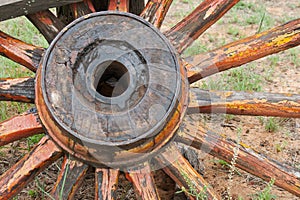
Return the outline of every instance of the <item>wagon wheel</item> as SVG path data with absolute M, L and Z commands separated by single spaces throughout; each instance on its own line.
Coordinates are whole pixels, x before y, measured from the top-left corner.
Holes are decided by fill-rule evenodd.
M 131 7 L 133 12 L 138 13 L 138 6 L 125 0 L 109 0 L 106 8 L 109 12 L 95 12 L 108 1 L 71 0 L 61 1 L 52 0 L 44 1 L 11 1 L 0 2 L 1 20 L 22 15 L 26 15 L 51 44 L 47 50 L 31 45 L 0 32 L 0 53 L 36 73 L 36 78 L 2 79 L 0 83 L 0 97 L 2 101 L 16 101 L 36 104 L 36 109 L 0 123 L 0 146 L 43 132 L 47 133 L 37 145 L 18 162 L 0 177 L 0 199 L 8 199 L 14 196 L 40 172 L 63 155 L 64 160 L 54 188 L 51 194 L 55 199 L 71 199 L 80 186 L 89 167 L 95 168 L 95 199 L 110 199 L 114 198 L 119 172 L 124 170 L 128 179 L 133 183 L 137 197 L 143 199 L 160 199 L 152 176 L 153 170 L 162 169 L 180 186 L 188 188 L 192 185 L 196 192 L 204 192 L 209 199 L 216 199 L 220 198 L 201 176 L 179 152 L 177 144 L 182 143 L 200 150 L 204 147 L 212 155 L 229 162 L 236 156 L 236 166 L 267 181 L 273 178 L 276 185 L 295 195 L 300 197 L 300 182 L 299 171 L 267 158 L 247 147 L 222 138 L 220 134 L 199 123 L 190 120 L 189 115 L 196 113 L 222 113 L 300 118 L 300 95 L 207 91 L 188 87 L 189 84 L 211 75 L 287 49 L 300 44 L 300 19 L 294 20 L 278 27 L 229 44 L 193 58 L 191 62 L 184 61 L 180 56 L 185 49 L 206 30 L 227 12 L 239 0 L 204 0 L 193 12 L 172 28 L 162 34 L 158 31 L 172 2 L 167 0 L 149 0 L 139 17 L 128 13 Z M 67 26 L 47 9 L 67 5 L 71 18 L 79 18 Z M 233 154 L 237 145 L 240 150 L 238 155 Z

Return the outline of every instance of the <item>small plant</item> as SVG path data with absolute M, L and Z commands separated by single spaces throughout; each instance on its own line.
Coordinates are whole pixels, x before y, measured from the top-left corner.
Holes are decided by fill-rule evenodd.
M 37 188 L 41 191 L 43 196 L 42 195 L 42 199 L 45 199 L 45 194 L 49 199 L 54 200 L 56 199 L 50 195 L 52 194 L 50 194 L 45 190 L 45 186 L 40 183 L 38 179 L 35 179 Z
M 28 193 L 29 196 L 33 198 L 36 198 L 37 196 L 37 192 L 34 190 L 29 190 Z
M 279 152 L 283 151 L 284 149 L 287 145 L 288 144 L 287 141 L 283 141 L 282 143 L 275 144 L 276 151 Z
M 271 195 L 271 190 L 274 184 L 275 180 L 273 179 L 271 179 L 271 180 L 263 190 L 264 191 L 259 192 L 258 194 L 254 195 L 254 200 L 272 200 L 276 199 L 276 196 L 272 194 Z
M 30 150 L 32 146 L 38 143 L 44 135 L 45 134 L 38 134 L 27 138 L 27 145 L 28 151 Z
M 189 195 L 194 197 L 197 200 L 206 200 L 208 199 L 207 192 L 207 186 L 205 185 L 200 192 L 195 188 L 193 183 L 189 178 L 187 174 L 182 171 L 180 173 L 184 178 L 187 183 L 188 187 L 188 189 L 183 186 L 182 185 L 181 190 L 176 192 L 176 193 L 180 193 L 183 192 Z
M 240 128 L 238 128 L 237 133 L 237 142 L 236 140 L 237 144 L 236 146 L 233 150 L 234 154 L 230 163 L 230 167 L 228 177 L 229 181 L 227 189 L 228 199 L 231 200 L 232 200 L 231 191 L 233 181 L 233 177 L 234 173 L 236 170 L 236 162 L 239 152 L 239 147 L 240 149 L 239 143 L 240 145 L 241 135 L 242 129 Z
M 265 122 L 265 130 L 269 132 L 276 132 L 278 130 L 279 126 L 275 119 L 276 118 L 270 117 L 272 118 L 268 118 Z

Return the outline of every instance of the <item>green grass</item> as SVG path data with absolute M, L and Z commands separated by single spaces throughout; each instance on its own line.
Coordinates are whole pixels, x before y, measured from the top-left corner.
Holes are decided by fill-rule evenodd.
M 261 75 L 254 72 L 255 66 L 251 64 L 249 64 L 249 65 L 243 68 L 232 69 L 232 70 L 222 73 L 219 78 L 207 78 L 204 82 L 203 80 L 200 86 L 202 89 L 211 90 L 225 90 L 246 91 L 262 91 L 263 82 L 263 78 Z
M 274 184 L 275 180 L 273 178 L 262 191 L 256 194 L 255 194 L 253 199 L 256 200 L 272 200 L 276 199 L 276 196 L 271 193 L 271 190 Z
M 35 27 L 24 17 L 20 17 L 18 18 L 5 21 L 0 23 L 0 30 L 10 35 L 27 43 L 33 44 L 38 46 L 47 47 L 48 45 L 47 41 L 43 37 Z M 0 78 L 6 78 L 11 77 L 9 78 L 28 77 L 33 77 L 36 75 L 26 68 L 0 55 Z M 32 104 L 13 102 L 0 102 L 0 121 L 5 120 L 11 117 L 22 113 L 28 110 L 33 106 Z M 40 140 L 43 135 L 44 134 L 40 134 L 27 138 L 28 149 L 29 149 Z M 29 194 L 30 196 L 34 194 Z

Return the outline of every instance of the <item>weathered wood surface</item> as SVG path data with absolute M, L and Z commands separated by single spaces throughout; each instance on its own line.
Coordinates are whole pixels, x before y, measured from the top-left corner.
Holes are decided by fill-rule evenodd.
M 73 159 L 74 158 L 69 158 L 65 155 L 62 165 L 61 170 L 59 174 L 56 182 L 51 192 L 51 196 L 55 199 L 72 200 L 77 191 L 81 185 L 87 172 L 89 166 L 88 165 L 81 162 Z
M 129 0 L 110 0 L 109 3 L 108 10 L 117 11 L 125 12 L 129 12 Z
M 145 6 L 145 1 L 143 0 L 130 0 L 129 5 L 129 12 L 134 14 L 136 15 L 140 15 L 143 10 Z
M 52 140 L 50 140 L 48 136 L 44 136 L 38 144 L 27 154 L 19 161 L 12 167 L 7 171 L 0 177 L 0 200 L 6 200 L 11 198 L 20 192 L 28 183 L 32 181 L 34 177 L 38 174 L 44 169 L 58 159 L 62 154 L 61 150 L 56 146 Z
M 247 38 L 242 39 L 219 48 L 204 54 L 197 55 L 190 60 L 191 65 L 187 64 L 186 67 L 188 70 L 188 78 L 190 83 L 194 82 L 210 75 L 232 68 L 237 67 L 249 62 L 296 46 L 300 44 L 300 19 L 296 19 L 285 24 Z
M 28 137 L 33 135 L 42 133 L 45 131 L 44 130 L 39 120 L 35 109 L 30 110 L 20 115 L 11 118 L 0 123 L 0 146 L 16 141 L 22 138 Z
M 90 0 L 86 0 L 83 2 L 77 3 L 70 5 L 69 6 L 73 16 L 73 19 L 76 19 L 90 13 L 95 12 L 95 10 Z
M 130 169 L 127 175 L 127 177 L 133 184 L 137 198 L 143 200 L 159 200 L 160 198 L 158 194 L 156 186 L 153 179 L 152 174 L 150 167 L 148 163 L 145 163 L 143 166 L 141 165 L 135 168 Z
M 193 194 L 193 195 L 201 193 L 207 197 L 207 199 L 221 199 L 213 190 L 200 174 L 195 170 L 187 160 L 183 157 L 178 149 L 173 145 L 168 147 L 164 152 L 159 155 L 157 159 L 158 163 L 162 166 L 164 171 L 181 187 L 184 187 L 186 191 Z M 187 197 L 189 195 L 192 200 L 196 197 L 186 193 Z M 191 188 L 191 184 L 192 186 L 194 188 Z
M 202 33 L 210 27 L 238 2 L 240 0 L 204 0 L 191 14 L 186 17 L 176 25 L 166 32 L 165 34 L 179 53 L 183 52 L 186 48 L 190 46 Z
M 151 23 L 158 28 L 160 28 L 169 9 L 173 1 L 174 0 L 149 0 L 145 7 L 140 16 Z
M 300 118 L 300 95 L 294 94 L 276 94 L 272 93 L 252 92 L 219 91 L 212 91 L 202 90 L 198 88 L 190 88 L 190 100 L 188 110 L 188 114 L 197 113 L 222 113 L 242 115 L 270 116 L 279 117 L 296 118 Z
M 38 66 L 42 56 L 44 52 L 43 48 L 28 44 L 24 42 L 10 36 L 1 31 L 0 32 L 0 55 L 4 56 L 22 65 L 35 72 Z
M 0 17 L 0 21 L 6 20 L 7 19 L 30 14 L 34 13 L 54 7 L 56 7 L 77 2 L 81 2 L 83 0 L 1 0 L 0 5 L 0 13 L 1 13 Z
M 65 26 L 66 25 L 59 20 L 52 12 L 48 10 L 43 10 L 45 11 L 41 11 L 31 14 L 27 15 L 27 17 L 38 29 L 43 35 L 48 42 L 51 43 L 51 42 L 55 37 Z
M 95 200 L 116 200 L 116 191 L 118 183 L 119 171 L 120 170 L 115 169 L 111 169 L 97 168 L 95 172 Z
M 287 191 L 300 197 L 300 171 L 296 169 L 289 166 L 284 166 L 278 162 L 271 160 L 267 158 L 263 155 L 253 150 L 249 147 L 243 144 L 238 145 L 231 140 L 227 140 L 223 138 L 218 134 L 213 131 L 208 129 L 202 124 L 198 122 L 190 121 L 185 121 L 182 125 L 183 129 L 179 131 L 176 140 L 177 141 L 193 147 L 200 150 L 203 149 L 208 153 L 229 163 L 231 162 L 234 155 L 235 148 L 239 147 L 239 152 L 236 158 L 236 164 L 235 166 L 252 174 L 266 181 L 275 180 L 275 185 L 282 188 Z
M 8 78 L 0 79 L 0 101 L 16 101 L 20 102 L 33 103 L 34 101 L 35 95 L 34 84 L 35 86 L 34 79 L 29 77 L 27 78 Z

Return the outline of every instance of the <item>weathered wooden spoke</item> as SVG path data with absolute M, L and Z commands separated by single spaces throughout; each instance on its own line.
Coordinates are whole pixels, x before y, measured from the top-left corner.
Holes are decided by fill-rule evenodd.
M 60 199 L 69 200 L 73 199 L 74 196 L 77 191 L 81 185 L 84 178 L 88 169 L 88 165 L 81 162 L 77 160 L 75 160 L 69 156 L 65 155 L 64 158 L 61 169 L 60 173 L 53 189 L 51 193 L 51 196 L 56 199 Z
M 236 158 L 236 167 L 244 170 L 250 173 L 267 181 L 274 179 L 277 186 L 282 188 L 300 197 L 300 181 L 299 170 L 296 169 L 289 166 L 285 166 L 276 161 L 271 160 L 259 153 L 258 153 L 245 145 L 239 145 L 230 140 L 223 139 L 220 135 L 211 130 L 207 129 L 203 124 L 199 123 L 198 122 L 196 127 L 194 122 L 185 121 L 182 125 L 183 129 L 179 132 L 176 141 L 189 145 L 197 149 L 205 149 L 206 152 L 225 161 L 230 163 L 234 155 L 235 148 L 239 147 L 239 152 Z
M 251 61 L 294 47 L 300 44 L 300 19 L 297 19 L 275 28 L 238 41 L 234 42 L 212 51 L 204 54 L 195 56 L 191 62 L 191 66 L 187 65 L 188 71 L 188 77 L 190 84 L 200 79 L 216 73 L 236 67 L 240 66 Z
M 181 154 L 174 145 L 166 149 L 157 159 L 158 163 L 162 166 L 164 171 L 181 187 L 185 188 L 186 195 L 192 197 L 190 198 L 195 198 L 196 195 L 201 194 L 207 198 L 205 199 L 221 199 L 213 190 L 209 185 L 203 178 L 190 164 Z
M 88 14 L 95 12 L 95 8 L 94 8 L 92 3 L 91 0 L 84 0 L 84 2 L 76 3 L 75 3 L 71 5 L 70 4 L 70 9 L 72 13 L 73 17 L 73 19 L 76 19 L 85 15 Z
M 41 124 L 39 120 L 35 109 L 32 109 L 20 115 L 11 118 L 0 123 L 0 146 L 2 146 L 11 142 L 16 141 L 22 138 L 28 137 L 33 135 L 43 133 L 44 131 Z
M 0 32 L 0 55 L 2 55 L 22 65 L 23 65 L 32 71 L 36 71 L 42 56 L 44 52 L 44 48 L 34 46 L 21 41 L 8 35 L 1 31 Z
M 199 36 L 219 19 L 232 7 L 240 0 L 204 0 L 194 11 L 180 22 L 165 33 L 165 34 L 179 53 L 183 52 L 186 48 L 190 46 Z
M 241 115 L 271 116 L 277 117 L 296 118 L 300 118 L 300 95 L 294 94 L 276 94 L 272 93 L 252 92 L 217 91 L 210 91 L 202 90 L 198 88 L 190 88 L 190 101 L 188 109 L 188 113 L 223 113 Z
M 43 10 L 45 11 L 40 11 L 33 14 L 31 14 L 27 15 L 27 17 L 39 30 L 44 36 L 46 40 L 50 43 L 55 37 L 65 26 L 65 24 L 60 21 L 50 10 Z
M 48 136 L 44 136 L 40 142 L 27 154 L 23 158 L 7 171 L 0 177 L 0 199 L 5 200 L 10 199 L 23 189 L 29 182 L 31 182 L 36 175 L 60 157 L 62 153 L 60 149 L 55 145 L 53 141 L 48 138 Z
M 29 103 L 33 103 L 34 101 L 35 96 L 34 85 L 34 78 L 3 78 L 5 79 L 0 79 L 0 101 L 15 101 Z
M 130 4 L 129 5 L 129 0 L 109 0 L 109 3 L 108 10 L 114 11 L 129 12 L 129 8 Z
M 149 0 L 145 7 L 140 16 L 151 23 L 158 28 L 160 28 L 169 9 L 173 1 L 174 0 Z
M 138 199 L 149 200 L 156 200 L 160 199 L 151 173 L 151 169 L 148 163 L 139 166 L 138 167 L 129 169 L 128 176 L 127 176 L 129 180 L 133 183 L 137 197 Z
M 37 0 L 32 1 L 24 0 L 2 0 L 0 3 L 0 14 L 1 12 L 0 21 L 2 21 L 10 18 L 14 18 L 19 16 L 24 15 L 35 13 L 39 11 L 45 10 L 54 7 L 56 7 L 68 4 L 77 2 L 81 2 L 83 0 L 59 0 L 61 1 L 55 0 L 49 0 L 45 1 Z
M 118 183 L 119 171 L 120 170 L 114 169 L 96 168 L 95 175 L 95 200 L 116 200 L 116 191 Z

